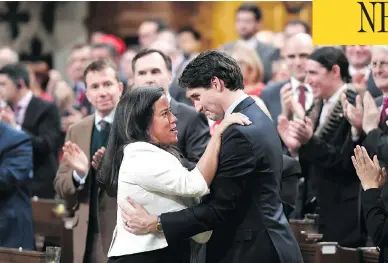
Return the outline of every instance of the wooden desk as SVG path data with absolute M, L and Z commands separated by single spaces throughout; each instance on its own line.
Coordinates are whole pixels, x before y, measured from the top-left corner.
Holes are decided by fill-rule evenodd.
M 7 248 L 0 247 L 0 263 L 45 263 L 45 253 L 36 251 L 24 250 L 15 249 Z
M 73 231 L 72 220 L 62 217 L 55 212 L 58 205 L 62 204 L 62 201 L 58 200 L 32 198 L 32 212 L 33 216 L 34 230 L 35 234 L 40 236 L 45 237 L 51 238 L 56 241 L 62 250 L 61 255 L 61 263 L 71 263 L 73 260 Z M 42 249 L 42 246 L 38 247 L 38 248 Z
M 376 247 L 364 247 L 359 249 L 362 253 L 362 255 L 363 263 L 378 263 L 379 261 L 379 252 Z

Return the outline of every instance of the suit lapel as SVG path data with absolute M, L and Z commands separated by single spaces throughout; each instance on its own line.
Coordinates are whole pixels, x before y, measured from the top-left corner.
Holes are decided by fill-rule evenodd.
M 377 106 L 378 107 L 382 106 L 383 102 L 383 96 L 378 96 L 380 97 L 375 98 L 375 102 Z
M 27 130 L 30 130 L 30 128 L 34 127 L 36 120 L 40 115 L 41 111 L 40 106 L 39 108 L 37 104 L 38 100 L 37 98 L 33 96 L 31 100 L 26 109 L 24 119 L 22 126 L 24 128 Z
M 379 128 L 383 130 L 385 132 L 387 132 L 388 131 L 388 127 L 386 123 L 385 123 L 388 119 L 388 115 L 387 115 L 384 123 L 379 123 Z M 384 98 L 382 97 L 384 96 L 380 96 L 376 98 L 375 99 L 376 106 L 380 108 L 382 106 Z
M 372 72 L 370 72 L 369 75 L 367 85 L 367 90 L 371 93 L 372 97 L 377 97 L 382 95 L 382 94 L 381 90 L 377 88 L 373 78 Z
M 251 97 L 249 96 L 241 102 L 234 108 L 233 113 L 241 112 L 243 110 L 249 106 L 255 103 L 255 100 Z
M 176 116 L 179 121 L 178 115 L 177 117 L 178 114 L 178 111 L 177 106 L 178 106 L 176 101 L 172 98 L 171 98 L 170 102 L 171 112 L 172 112 L 174 116 Z
M 83 150 L 88 158 L 88 160 L 91 160 L 92 156 L 90 156 L 91 146 L 92 133 L 93 131 L 95 117 L 94 114 L 92 115 L 87 117 L 79 127 L 79 129 L 76 133 L 78 146 Z

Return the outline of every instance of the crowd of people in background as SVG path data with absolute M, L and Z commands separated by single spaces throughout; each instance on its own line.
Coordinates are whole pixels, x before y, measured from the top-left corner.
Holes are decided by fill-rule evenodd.
M 203 52 L 201 33 L 189 25 L 176 30 L 160 19 L 145 19 L 138 28 L 138 45 L 128 46 L 117 36 L 104 32 L 92 32 L 88 43 L 80 43 L 74 46 L 68 59 L 66 73 L 62 74 L 44 62 L 19 61 L 19 55 L 9 47 L 0 47 L 0 246 L 29 249 L 35 249 L 30 198 L 64 199 L 67 217 L 76 217 L 74 245 L 74 263 L 106 262 L 117 217 L 117 200 L 100 188 L 96 179 L 99 164 L 105 152 L 117 105 L 124 94 L 139 87 L 156 86 L 166 95 L 173 115 L 177 118 L 176 127 L 178 139 L 176 146 L 183 163 L 188 170 L 194 169 L 204 153 L 209 142 L 222 121 L 209 117 L 210 111 L 201 104 L 198 95 L 181 85 L 180 78 L 186 67 Z M 291 20 L 285 24 L 282 32 L 273 32 L 262 26 L 263 12 L 254 4 L 243 4 L 237 9 L 234 19 L 238 40 L 224 44 L 216 49 L 232 58 L 239 66 L 243 79 L 244 92 L 250 96 L 271 121 L 279 135 L 283 155 L 297 164 L 298 170 L 291 174 L 296 178 L 291 185 L 283 186 L 280 193 L 287 218 L 303 219 L 306 214 L 317 214 L 319 218 L 319 229 L 324 241 L 334 241 L 346 247 L 360 247 L 373 244 L 385 247 L 385 241 L 369 231 L 370 225 L 363 204 L 369 201 L 368 212 L 372 198 L 382 198 L 379 206 L 388 205 L 386 185 L 381 180 L 371 188 L 381 188 L 381 193 L 369 191 L 368 201 L 362 194 L 367 189 L 357 175 L 365 176 L 351 158 L 357 145 L 362 145 L 371 158 L 376 154 L 382 168 L 387 165 L 388 129 L 387 114 L 388 100 L 388 46 L 313 46 L 310 24 L 300 20 Z M 368 167 L 379 176 L 379 165 Z M 363 156 L 359 150 L 357 157 Z M 222 80 L 225 76 L 216 76 Z

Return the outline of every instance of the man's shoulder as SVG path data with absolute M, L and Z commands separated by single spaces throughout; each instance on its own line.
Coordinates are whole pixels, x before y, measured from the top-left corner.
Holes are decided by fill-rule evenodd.
M 95 115 L 93 114 L 85 117 L 80 121 L 74 124 L 69 127 L 69 132 L 76 133 L 80 132 L 84 133 L 86 132 L 85 128 L 91 125 L 93 126 L 94 121 L 95 119 Z
M 290 82 L 290 80 L 286 80 L 288 81 L 269 83 L 271 84 L 266 85 L 262 91 L 260 95 L 260 99 L 261 98 L 266 102 L 268 96 L 276 95 L 280 94 L 280 91 L 281 89 L 285 84 Z
M 43 111 L 51 110 L 53 109 L 57 109 L 57 106 L 53 103 L 45 100 L 36 96 L 33 96 L 30 102 L 31 105 L 35 108 L 37 108 Z
M 3 142 L 8 145 L 17 144 L 23 141 L 27 141 L 30 140 L 30 137 L 23 131 L 22 130 L 18 130 L 3 122 L 0 122 L 0 133 L 1 139 L 0 141 Z
M 262 89 L 262 93 L 271 92 L 275 93 L 276 92 L 280 92 L 280 90 L 285 84 L 290 83 L 290 80 L 286 80 L 288 81 L 277 82 L 271 83 L 265 86 L 263 90 Z

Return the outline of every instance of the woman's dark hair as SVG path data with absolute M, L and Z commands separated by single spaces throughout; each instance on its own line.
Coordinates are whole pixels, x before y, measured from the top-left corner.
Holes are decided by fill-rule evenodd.
M 119 170 L 124 154 L 124 147 L 131 143 L 140 141 L 152 143 L 147 131 L 152 121 L 155 102 L 165 95 L 163 88 L 151 87 L 139 87 L 129 91 L 123 95 L 116 108 L 114 119 L 112 125 L 106 150 L 100 167 L 97 174 L 97 181 L 100 187 L 105 190 L 109 196 L 115 197 L 117 193 L 117 186 Z M 156 145 L 172 153 L 179 158 L 168 146 L 164 146 Z
M 329 71 L 331 71 L 334 65 L 338 65 L 339 69 L 340 67 L 340 72 L 342 80 L 346 83 L 352 82 L 351 81 L 351 77 L 349 71 L 349 63 L 343 51 L 338 48 L 334 47 L 323 47 L 314 51 L 309 57 L 309 59 L 316 61 Z

